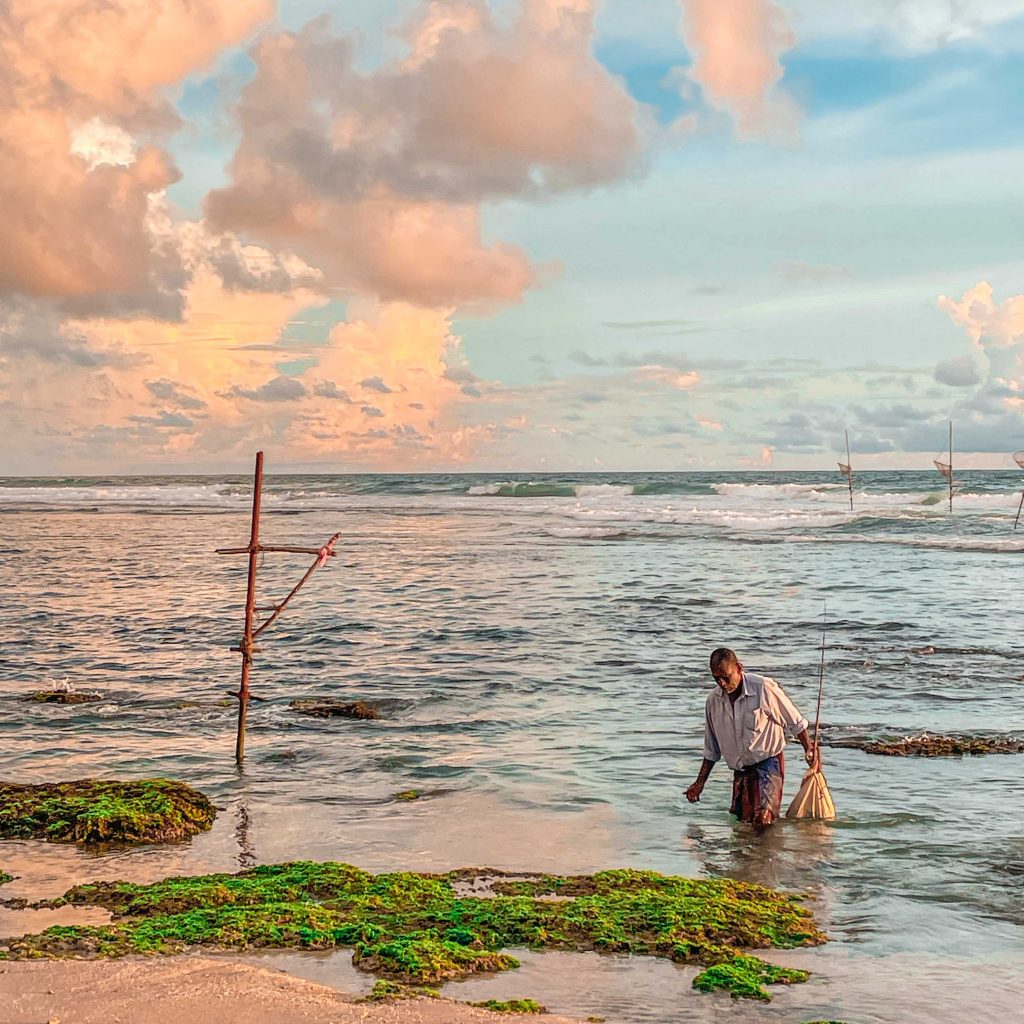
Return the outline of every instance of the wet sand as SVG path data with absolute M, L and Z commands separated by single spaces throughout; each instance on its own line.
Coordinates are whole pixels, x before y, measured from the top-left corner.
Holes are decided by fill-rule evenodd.
M 3 1024 L 156 1024 L 194 1024 L 201 1020 L 258 1024 L 485 1024 L 489 1021 L 525 1024 L 538 1021 L 535 1015 L 499 1014 L 444 999 L 416 999 L 387 1004 L 366 1004 L 326 986 L 295 978 L 283 973 L 236 962 L 192 957 L 175 957 L 143 960 L 36 962 L 13 962 L 0 965 L 0 1004 Z M 574 1024 L 568 1017 L 544 1016 L 545 1024 Z

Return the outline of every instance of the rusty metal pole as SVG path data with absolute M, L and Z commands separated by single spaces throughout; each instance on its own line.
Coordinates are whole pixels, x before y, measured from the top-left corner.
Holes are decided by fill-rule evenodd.
M 242 656 L 241 684 L 238 693 L 239 702 L 235 760 L 240 767 L 244 759 L 245 737 L 248 704 L 250 697 L 249 677 L 253 658 L 253 628 L 257 564 L 259 552 L 259 527 L 263 470 L 263 452 L 259 450 L 256 454 L 250 539 L 248 550 L 248 576 L 243 637 L 239 646 Z

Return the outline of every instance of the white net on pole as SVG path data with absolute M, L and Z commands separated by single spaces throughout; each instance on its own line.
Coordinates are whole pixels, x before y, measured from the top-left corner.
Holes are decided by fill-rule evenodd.
M 934 462 L 935 467 L 947 480 L 951 480 L 952 476 L 952 467 L 950 463 L 947 463 L 937 459 Z
M 838 464 L 839 472 L 844 476 L 849 477 L 852 471 L 850 465 L 839 462 Z
M 1021 450 L 1014 453 L 1012 457 L 1016 463 L 1020 468 L 1024 469 L 1024 450 Z

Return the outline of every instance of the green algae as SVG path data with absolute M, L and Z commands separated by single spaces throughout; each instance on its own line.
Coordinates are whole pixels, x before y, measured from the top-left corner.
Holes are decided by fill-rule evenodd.
M 12 881 L 14 876 L 8 874 L 2 870 L 0 870 L 0 885 L 2 885 Z
M 739 996 L 768 999 L 762 985 L 803 981 L 807 974 L 775 967 L 741 951 L 760 948 L 806 946 L 826 941 L 798 897 L 731 879 L 690 879 L 634 870 L 605 871 L 589 876 L 512 877 L 484 869 L 464 869 L 441 875 L 400 872 L 375 875 L 342 863 L 294 862 L 259 866 L 240 873 L 171 878 L 151 885 L 107 881 L 77 886 L 49 905 L 95 905 L 110 910 L 113 921 L 105 926 L 54 926 L 39 934 L 8 940 L 7 958 L 101 956 L 182 952 L 192 948 L 352 948 L 355 965 L 393 982 L 420 985 L 519 966 L 504 950 L 519 947 L 648 955 L 705 967 L 698 989 L 725 989 Z M 465 885 L 488 886 L 492 895 L 462 894 Z
M 441 993 L 436 988 L 409 986 L 385 980 L 378 980 L 369 994 L 356 1001 L 362 1003 L 389 1002 L 420 997 L 439 998 Z
M 421 795 L 419 791 L 415 790 L 408 790 L 394 794 L 394 799 L 399 801 L 408 802 L 414 801 L 420 798 Z
M 767 1001 L 771 998 L 762 986 L 769 984 L 789 984 L 805 982 L 810 975 L 807 971 L 777 967 L 758 958 L 739 954 L 728 961 L 711 966 L 696 976 L 693 981 L 693 987 L 702 992 L 727 991 L 735 998 L 749 998 Z
M 546 1008 L 531 999 L 521 999 L 502 1001 L 492 999 L 487 1001 L 470 1002 L 469 1005 L 490 1010 L 494 1012 L 512 1014 L 539 1014 L 547 1012 Z
M 41 839 L 53 842 L 84 843 L 114 842 L 137 843 L 173 842 L 210 829 L 216 813 L 214 806 L 204 795 L 183 783 L 162 779 L 121 782 L 87 779 L 60 783 L 32 785 L 0 783 L 0 839 Z

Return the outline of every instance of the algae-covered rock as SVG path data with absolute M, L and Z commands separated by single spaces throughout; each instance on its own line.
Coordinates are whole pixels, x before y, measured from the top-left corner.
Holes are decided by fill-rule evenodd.
M 1014 736 L 992 736 L 961 734 L 944 735 L 924 733 L 916 736 L 883 736 L 872 738 L 846 738 L 834 741 L 832 745 L 857 749 L 871 754 L 906 757 L 950 757 L 972 755 L 1024 753 L 1024 740 Z
M 155 779 L 127 782 L 87 779 L 67 782 L 33 785 L 0 783 L 0 839 L 36 838 L 54 842 L 96 843 L 103 842 L 152 843 L 177 841 L 208 830 L 217 812 L 206 796 L 183 783 L 164 779 Z
M 438 989 L 426 987 L 405 985 L 385 980 L 378 980 L 369 994 L 355 1001 L 363 1003 L 388 1002 L 421 997 L 436 998 L 441 997 Z
M 304 698 L 291 701 L 289 706 L 298 713 L 313 717 L 322 718 L 340 717 L 349 719 L 364 720 L 379 720 L 381 716 L 377 710 L 362 701 L 350 702 L 344 702 L 329 698 L 323 699 Z
M 5 884 L 13 880 L 13 876 L 7 873 L 0 869 L 0 885 Z
M 517 875 L 514 892 L 480 895 L 484 886 L 496 892 L 495 871 L 467 868 L 441 875 L 400 872 L 375 875 L 342 863 L 297 862 L 259 866 L 239 873 L 172 878 L 148 886 L 109 881 L 74 887 L 56 905 L 101 906 L 111 911 L 114 920 L 106 926 L 58 926 L 8 942 L 7 957 L 121 956 L 142 953 L 174 953 L 196 948 L 352 948 L 354 964 L 394 982 L 417 986 L 518 965 L 504 950 L 517 947 L 650 955 L 721 970 L 704 972 L 703 988 L 733 991 L 739 996 L 767 999 L 763 985 L 803 980 L 806 974 L 773 967 L 742 950 L 813 945 L 826 941 L 799 897 L 731 879 L 690 879 L 634 870 L 612 870 L 588 876 L 541 876 L 531 880 Z M 471 895 L 456 888 L 473 885 Z M 564 898 L 550 900 L 552 890 Z
M 806 981 L 810 972 L 796 969 L 786 969 L 768 963 L 756 957 L 738 955 L 727 961 L 714 965 L 697 975 L 693 981 L 693 987 L 700 991 L 709 992 L 722 990 L 729 991 L 734 998 L 749 998 L 767 1001 L 771 998 L 762 986 L 768 984 L 792 984 Z
M 419 791 L 415 790 L 408 790 L 396 793 L 395 793 L 393 798 L 398 801 L 407 802 L 411 802 L 419 799 L 421 795 Z
M 532 999 L 522 999 L 503 1001 L 491 999 L 486 1001 L 472 1002 L 468 1005 L 484 1008 L 498 1013 L 519 1014 L 541 1014 L 547 1012 L 546 1008 Z
M 74 705 L 102 701 L 102 695 L 95 692 L 87 692 L 70 689 L 39 690 L 24 696 L 22 700 L 26 702 L 69 705 Z

